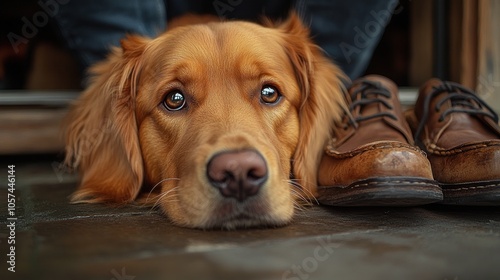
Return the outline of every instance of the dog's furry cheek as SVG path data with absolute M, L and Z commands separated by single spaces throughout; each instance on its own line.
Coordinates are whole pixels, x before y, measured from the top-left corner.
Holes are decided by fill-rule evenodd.
M 287 122 L 280 126 L 276 126 L 276 134 L 281 143 L 279 144 L 278 149 L 279 155 L 283 166 L 288 166 L 287 173 L 288 175 L 290 172 L 290 160 L 292 159 L 298 144 L 300 127 L 298 113 L 294 110 L 290 110 L 286 117 Z
M 149 184 L 155 185 L 165 178 L 163 178 L 164 171 L 162 169 L 164 165 L 162 164 L 167 161 L 169 156 L 169 151 L 165 147 L 165 143 L 169 140 L 161 136 L 165 134 L 165 133 L 151 118 L 145 118 L 139 127 L 139 140 L 144 162 L 145 174 L 146 176 L 145 181 Z

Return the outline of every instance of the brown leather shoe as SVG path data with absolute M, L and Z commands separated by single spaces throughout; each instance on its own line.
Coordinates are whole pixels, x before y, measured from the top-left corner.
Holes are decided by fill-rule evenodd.
M 341 124 L 336 125 L 334 132 L 334 137 L 327 146 L 320 165 L 318 177 L 319 184 L 318 191 L 318 201 L 324 204 L 342 206 L 404 206 L 419 205 L 442 201 L 442 190 L 433 179 L 430 163 L 423 152 L 413 145 L 413 139 L 410 129 L 405 121 L 398 97 L 398 91 L 396 85 L 388 79 L 380 76 L 370 75 L 355 81 L 349 91 L 348 102 L 351 114 L 346 114 Z
M 406 116 L 415 135 L 416 142 L 424 149 L 431 163 L 434 177 L 443 189 L 444 199 L 443 203 L 450 204 L 473 205 L 500 205 L 500 128 L 498 124 L 498 116 L 486 103 L 470 90 L 456 83 L 450 82 L 444 82 L 437 79 L 432 79 L 422 86 L 414 109 L 406 112 Z

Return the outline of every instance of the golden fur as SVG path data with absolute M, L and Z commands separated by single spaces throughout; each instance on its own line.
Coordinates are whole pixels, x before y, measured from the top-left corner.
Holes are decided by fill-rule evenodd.
M 128 203 L 142 198 L 158 205 L 173 222 L 182 226 L 202 228 L 220 227 L 229 228 L 260 225 L 284 225 L 292 219 L 296 199 L 311 198 L 315 195 L 318 164 L 333 121 L 339 119 L 344 106 L 341 80 L 344 76 L 339 68 L 330 62 L 309 38 L 308 31 L 293 13 L 287 21 L 273 26 L 264 26 L 242 21 L 222 22 L 179 26 L 154 39 L 130 36 L 122 41 L 122 47 L 114 49 L 107 60 L 92 68 L 93 80 L 70 113 L 66 134 L 66 162 L 78 167 L 81 175 L 81 184 L 72 197 L 73 202 L 103 202 Z M 243 202 L 224 197 L 207 182 L 206 165 L 210 158 L 221 151 L 251 149 L 258 151 L 266 161 L 269 171 L 269 179 L 256 196 Z M 162 105 L 166 94 L 174 89 L 181 90 L 186 96 L 187 108 L 179 111 L 169 111 Z M 260 103 L 260 90 L 266 83 L 276 87 L 283 96 L 277 104 L 271 105 Z

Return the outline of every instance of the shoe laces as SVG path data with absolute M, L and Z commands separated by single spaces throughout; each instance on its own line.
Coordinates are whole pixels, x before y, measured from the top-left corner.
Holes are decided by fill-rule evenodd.
M 352 102 L 349 107 L 351 114 L 347 114 L 349 119 L 349 123 L 355 128 L 358 128 L 360 122 L 380 117 L 388 117 L 397 120 L 397 117 L 393 114 L 389 112 L 385 111 L 379 112 L 369 115 L 361 115 L 354 117 L 352 116 L 352 112 L 359 107 L 361 112 L 362 107 L 372 104 L 377 103 L 381 104 L 389 110 L 393 110 L 393 106 L 385 100 L 379 97 L 381 96 L 390 99 L 391 95 L 390 91 L 386 88 L 382 86 L 380 82 L 365 80 L 361 82 L 361 86 L 352 92 L 350 96 Z M 343 128 L 347 129 L 347 125 Z
M 441 123 L 447 116 L 453 113 L 466 113 L 472 115 L 482 115 L 491 119 L 498 123 L 498 116 L 490 106 L 481 99 L 472 91 L 458 83 L 445 81 L 441 85 L 433 87 L 433 91 L 424 99 L 423 115 L 414 136 L 416 142 L 422 132 L 429 115 L 430 105 L 430 101 L 436 96 L 444 92 L 450 93 L 436 103 L 434 110 L 438 113 L 442 107 L 449 99 L 451 102 L 451 107 L 442 112 L 438 120 Z

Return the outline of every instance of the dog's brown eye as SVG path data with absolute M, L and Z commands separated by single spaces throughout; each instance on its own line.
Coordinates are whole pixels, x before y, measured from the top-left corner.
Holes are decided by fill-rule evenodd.
M 267 85 L 263 87 L 261 91 L 261 101 L 266 104 L 274 104 L 278 102 L 280 100 L 281 96 L 278 90 L 273 86 L 272 86 Z
M 186 102 L 185 98 L 182 92 L 178 90 L 173 90 L 167 94 L 163 102 L 163 104 L 167 110 L 171 111 L 175 111 L 180 110 L 185 106 Z

